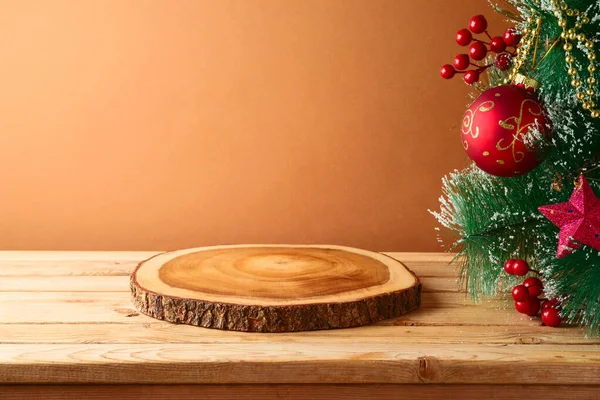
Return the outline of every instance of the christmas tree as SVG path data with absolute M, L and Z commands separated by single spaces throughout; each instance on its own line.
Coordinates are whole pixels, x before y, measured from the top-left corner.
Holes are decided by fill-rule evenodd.
M 455 171 L 444 178 L 440 210 L 433 213 L 443 226 L 456 233 L 457 238 L 451 249 L 456 252 L 462 280 L 472 297 L 494 296 L 507 291 L 529 274 L 533 277 L 513 289 L 516 309 L 528 315 L 535 315 L 542 309 L 542 322 L 552 326 L 564 321 L 583 325 L 593 334 L 600 333 L 600 204 L 595 194 L 600 195 L 600 105 L 596 66 L 600 37 L 600 2 L 589 0 L 507 0 L 492 3 L 495 11 L 503 13 L 515 26 L 497 38 L 489 34 L 484 16 L 472 17 L 469 28 L 458 31 L 457 44 L 468 47 L 468 53 L 457 56 L 453 64 L 442 67 L 441 76 L 448 79 L 462 72 L 464 81 L 473 86 L 473 102 L 463 119 L 461 136 L 466 152 L 474 163 L 463 171 Z

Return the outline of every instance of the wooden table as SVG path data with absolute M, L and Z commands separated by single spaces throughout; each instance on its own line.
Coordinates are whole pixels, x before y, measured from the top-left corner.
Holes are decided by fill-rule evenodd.
M 0 399 L 107 398 L 152 398 L 181 397 L 260 399 L 289 398 L 317 399 L 376 398 L 426 398 L 459 396 L 464 399 L 507 398 L 600 398 L 600 341 L 586 338 L 582 331 L 574 327 L 550 328 L 540 326 L 539 320 L 522 316 L 500 299 L 474 305 L 457 289 L 455 273 L 448 265 L 449 254 L 390 253 L 418 274 L 423 284 L 422 306 L 419 310 L 397 319 L 384 321 L 375 325 L 350 329 L 283 334 L 240 333 L 174 325 L 139 314 L 130 303 L 129 274 L 138 262 L 155 254 L 151 252 L 0 252 L 0 384 Z

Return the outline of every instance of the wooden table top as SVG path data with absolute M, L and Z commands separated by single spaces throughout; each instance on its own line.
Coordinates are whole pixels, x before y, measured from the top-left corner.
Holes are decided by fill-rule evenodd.
M 425 383 L 482 384 L 600 385 L 600 340 L 587 338 L 577 327 L 550 328 L 541 326 L 539 320 L 520 315 L 504 300 L 492 300 L 473 305 L 458 288 L 453 268 L 448 265 L 451 255 L 427 253 L 387 253 L 403 262 L 419 276 L 423 285 L 421 309 L 402 317 L 359 328 L 279 334 L 241 333 L 170 324 L 139 314 L 130 303 L 129 275 L 136 264 L 157 253 L 153 252 L 28 252 L 0 251 L 0 383 L 88 383 L 219 384 L 223 383 L 254 384 L 346 383 L 418 384 Z

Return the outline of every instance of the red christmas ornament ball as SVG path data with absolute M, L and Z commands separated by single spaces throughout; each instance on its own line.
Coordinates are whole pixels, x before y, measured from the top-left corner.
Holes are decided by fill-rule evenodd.
M 498 36 L 493 38 L 492 38 L 490 42 L 490 50 L 496 53 L 502 53 L 506 48 L 506 44 L 504 41 L 503 37 Z
M 445 79 L 451 79 L 455 74 L 455 70 L 453 66 L 449 64 L 445 64 L 447 65 L 443 65 L 440 71 L 440 75 Z
M 536 149 L 540 143 L 530 133 L 530 129 L 537 127 L 544 138 L 549 133 L 549 122 L 544 108 L 536 94 L 525 89 L 514 85 L 503 85 L 488 89 L 479 96 L 465 112 L 461 129 L 463 145 L 469 157 L 482 170 L 492 175 L 504 177 L 512 177 L 525 174 L 537 167 L 542 161 L 542 155 Z
M 487 54 L 487 50 L 486 45 L 480 42 L 475 42 L 473 43 L 472 43 L 469 49 L 469 54 L 472 59 L 477 60 L 483 60 Z
M 469 67 L 470 63 L 469 55 L 467 54 L 458 54 L 454 59 L 454 66 L 456 70 L 465 70 Z
M 461 46 L 467 46 L 471 43 L 472 39 L 472 32 L 467 29 L 462 29 L 457 32 L 456 37 L 456 42 Z
M 526 275 L 529 271 L 529 267 L 528 263 L 524 260 L 520 259 L 518 259 L 513 261 L 513 274 L 517 276 L 522 276 Z
M 512 57 L 507 53 L 500 53 L 496 58 L 494 62 L 495 66 L 502 71 L 505 71 L 509 69 L 512 63 Z
M 512 296 L 515 301 L 520 302 L 524 302 L 528 300 L 529 300 L 530 296 L 528 289 L 528 288 L 523 285 L 518 285 L 513 288 L 512 292 Z
M 469 24 L 469 29 L 474 33 L 478 34 L 482 33 L 486 31 L 488 26 L 486 18 L 482 15 L 477 15 L 473 17 L 472 17 Z
M 523 286 L 527 288 L 529 295 L 534 296 L 532 297 L 537 297 L 542 294 L 543 290 L 543 284 L 541 280 L 535 277 L 529 277 L 523 282 Z
M 521 39 L 521 35 L 518 34 L 514 28 L 510 28 L 505 31 L 505 32 L 503 37 L 504 41 L 507 46 L 515 46 L 519 43 Z
M 559 312 L 556 308 L 548 307 L 542 310 L 542 321 L 544 325 L 551 327 L 557 327 L 561 324 L 562 320 L 560 316 Z
M 463 77 L 464 81 L 468 84 L 473 84 L 477 82 L 479 80 L 480 74 L 477 70 L 472 70 L 465 72 L 465 73 Z

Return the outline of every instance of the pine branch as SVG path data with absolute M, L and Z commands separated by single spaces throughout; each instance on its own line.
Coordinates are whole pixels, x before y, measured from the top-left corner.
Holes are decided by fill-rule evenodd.
M 596 170 L 600 153 L 600 119 L 593 119 L 577 98 L 565 62 L 565 54 L 560 38 L 562 30 L 555 15 L 554 2 L 547 0 L 498 0 L 492 2 L 494 8 L 516 22 L 517 29 L 521 29 L 529 16 L 541 16 L 540 41 L 543 47 L 536 57 L 527 61 L 526 65 L 536 64 L 536 70 L 529 73 L 542 84 L 539 95 L 552 122 L 552 134 L 544 163 L 527 175 L 514 178 L 499 178 L 488 175 L 473 166 L 462 171 L 455 171 L 443 179 L 443 194 L 440 200 L 440 212 L 432 212 L 443 226 L 455 232 L 459 237 L 451 248 L 458 253 L 455 261 L 461 268 L 461 280 L 473 298 L 495 295 L 504 279 L 502 264 L 509 258 L 525 258 L 543 273 L 547 295 L 561 297 L 566 320 L 584 325 L 594 334 L 600 334 L 600 253 L 584 246 L 563 259 L 556 259 L 558 229 L 537 211 L 539 206 L 567 201 L 573 188 L 573 181 L 583 171 L 593 187 L 600 187 L 594 180 L 600 177 L 600 167 Z M 600 48 L 600 2 L 587 0 L 567 0 L 568 6 L 587 13 L 591 23 L 585 25 L 583 33 L 594 41 L 596 49 Z M 587 72 L 589 50 L 581 46 L 573 50 L 576 65 L 581 74 Z M 490 84 L 498 83 L 502 78 L 497 71 L 491 71 Z M 597 82 L 591 82 L 584 88 L 600 92 Z

